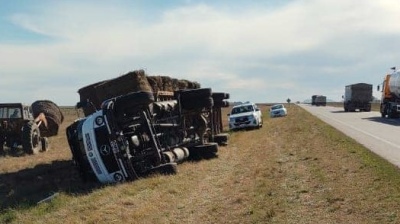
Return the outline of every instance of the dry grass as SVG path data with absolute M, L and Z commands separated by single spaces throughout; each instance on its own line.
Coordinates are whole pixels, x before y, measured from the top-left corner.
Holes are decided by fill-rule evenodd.
M 399 223 L 400 203 L 400 176 L 397 168 L 371 153 L 362 146 L 314 117 L 299 107 L 292 105 L 288 109 L 289 113 L 287 117 L 271 119 L 267 117 L 267 106 L 261 106 L 265 116 L 264 127 L 258 130 L 240 131 L 232 133 L 229 145 L 220 149 L 218 158 L 196 162 L 186 162 L 178 166 L 179 174 L 172 176 L 157 175 L 129 183 L 107 186 L 89 185 L 82 183 L 71 169 L 70 156 L 64 131 L 51 142 L 53 148 L 50 152 L 32 156 L 14 157 L 10 155 L 0 159 L 1 164 L 0 185 L 0 197 L 3 209 L 0 216 L 0 223 L 59 223 L 61 219 L 66 223 L 259 223 Z M 39 205 L 34 203 L 53 192 L 61 193 L 52 202 Z M 74 119 L 73 112 L 66 116 L 64 127 Z

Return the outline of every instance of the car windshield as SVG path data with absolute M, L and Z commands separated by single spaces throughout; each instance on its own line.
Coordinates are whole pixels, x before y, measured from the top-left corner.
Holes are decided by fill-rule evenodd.
M 231 114 L 236 114 L 248 112 L 252 112 L 253 110 L 253 106 L 251 105 L 247 105 L 245 106 L 241 106 L 233 108 Z
M 283 108 L 283 105 L 275 105 L 271 107 L 271 110 L 274 110 Z

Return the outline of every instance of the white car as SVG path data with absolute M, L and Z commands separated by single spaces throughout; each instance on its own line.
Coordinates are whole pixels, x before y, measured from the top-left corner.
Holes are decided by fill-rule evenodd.
M 280 117 L 287 116 L 287 110 L 284 106 L 283 104 L 275 104 L 270 107 L 270 117 Z
M 230 130 L 234 130 L 246 128 L 258 128 L 262 127 L 263 121 L 261 112 L 257 105 L 253 103 L 248 102 L 238 105 L 234 106 L 230 114 L 228 114 L 229 118 L 229 128 Z

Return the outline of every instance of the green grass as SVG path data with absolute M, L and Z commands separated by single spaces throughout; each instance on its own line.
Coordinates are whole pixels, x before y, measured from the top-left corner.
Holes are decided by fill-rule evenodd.
M 355 141 L 316 118 L 301 108 L 293 104 L 288 107 L 288 117 L 270 119 L 267 115 L 268 105 L 261 106 L 264 113 L 264 128 L 245 131 L 230 132 L 229 146 L 219 148 L 219 158 L 194 162 L 186 162 L 178 166 L 178 174 L 171 176 L 155 175 L 132 182 L 116 185 L 101 186 L 82 183 L 71 170 L 69 149 L 62 135 L 51 143 L 58 145 L 54 151 L 36 156 L 0 158 L 2 165 L 0 189 L 0 199 L 11 202 L 4 204 L 0 216 L 0 223 L 156 223 L 398 223 L 400 212 L 400 177 L 398 168 L 371 152 Z M 58 196 L 48 203 L 36 204 L 37 201 L 54 192 L 59 192 Z M 11 180 L 20 176 L 26 177 L 23 187 Z M 41 186 L 37 180 L 44 181 Z

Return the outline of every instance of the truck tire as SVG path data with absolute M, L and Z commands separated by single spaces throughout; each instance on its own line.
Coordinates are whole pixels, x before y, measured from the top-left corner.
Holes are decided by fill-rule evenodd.
M 206 98 L 192 99 L 181 100 L 181 108 L 186 110 L 190 110 L 206 108 L 211 108 L 214 104 L 214 102 L 212 98 L 210 97 Z
M 183 90 L 177 91 L 175 92 L 175 96 L 179 95 L 180 96 L 180 100 L 184 100 L 188 101 L 201 98 L 207 98 L 211 97 L 211 88 L 203 88 L 199 89 Z
M 47 137 L 42 137 L 41 140 L 41 151 L 44 152 L 48 151 L 49 149 L 49 141 Z
M 218 147 L 218 143 L 212 142 L 205 144 L 196 146 L 194 147 L 196 151 L 201 157 L 205 159 L 209 159 L 217 157 Z
M 229 134 L 225 133 L 221 133 L 214 136 L 214 141 L 219 145 L 226 146 L 227 144 L 227 142 L 229 138 Z
M 229 93 L 219 92 L 213 92 L 212 95 L 212 99 L 213 97 L 214 101 L 223 101 L 225 99 L 229 99 L 230 97 Z
M 40 144 L 41 140 L 39 127 L 38 127 L 36 123 L 31 121 L 25 124 L 22 131 L 22 146 L 25 153 L 30 154 L 37 154 L 40 150 L 41 149 Z
M 154 96 L 152 92 L 133 92 L 126 95 L 120 96 L 115 98 L 114 105 L 114 110 L 120 115 L 118 116 L 123 116 L 123 114 L 130 114 L 135 112 L 139 110 L 144 106 L 148 106 L 150 103 L 154 102 Z
M 167 163 L 163 164 L 156 168 L 158 169 L 161 174 L 168 175 L 173 175 L 177 173 L 177 163 L 171 162 L 172 163 Z
M 115 98 L 115 106 L 120 106 L 135 105 L 133 106 L 142 105 L 147 105 L 153 102 L 154 102 L 154 96 L 152 92 L 134 92 L 121 96 Z
M 229 107 L 229 102 L 225 101 L 216 101 L 214 98 L 214 107 L 220 108 L 221 107 Z

